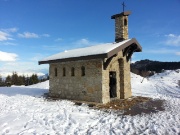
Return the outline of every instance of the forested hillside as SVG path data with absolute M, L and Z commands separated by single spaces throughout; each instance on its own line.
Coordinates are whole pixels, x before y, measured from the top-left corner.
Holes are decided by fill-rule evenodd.
M 144 60 L 138 61 L 134 63 L 131 64 L 131 72 L 132 72 L 139 75 L 143 76 L 147 76 L 152 75 L 155 73 L 159 73 L 164 71 L 165 70 L 173 70 L 180 69 L 180 62 L 166 62 L 154 61 L 146 59 Z

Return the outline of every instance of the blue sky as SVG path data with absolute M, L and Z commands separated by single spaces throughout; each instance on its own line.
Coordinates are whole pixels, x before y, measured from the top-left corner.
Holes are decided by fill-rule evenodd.
M 122 12 L 122 0 L 0 0 L 0 74 L 4 76 L 15 71 L 21 74 L 27 75 L 32 73 L 36 73 L 40 74 L 44 73 L 48 73 L 48 65 L 38 65 L 38 60 L 56 53 L 71 49 L 95 45 L 98 44 L 110 42 L 114 42 L 115 33 L 114 30 L 114 22 L 111 18 L 112 15 Z M 129 10 L 133 13 L 129 17 L 129 38 L 136 38 L 143 48 L 143 53 L 135 53 L 133 56 L 132 61 L 137 61 L 143 59 L 148 59 L 162 61 L 180 61 L 180 0 L 124 0 L 126 6 L 125 10 Z

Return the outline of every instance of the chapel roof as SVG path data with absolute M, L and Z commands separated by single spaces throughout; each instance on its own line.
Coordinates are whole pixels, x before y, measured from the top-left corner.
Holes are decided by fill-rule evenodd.
M 62 52 L 53 55 L 45 58 L 39 61 L 39 64 L 45 64 L 61 62 L 72 61 L 81 60 L 85 60 L 101 58 L 109 58 L 114 55 L 126 48 L 130 46 L 135 46 L 135 52 L 141 52 L 142 50 L 142 48 L 135 38 L 133 38 L 131 39 L 126 40 L 116 43 L 117 42 L 112 43 L 108 43 L 92 46 L 87 47 L 83 48 L 75 49 Z

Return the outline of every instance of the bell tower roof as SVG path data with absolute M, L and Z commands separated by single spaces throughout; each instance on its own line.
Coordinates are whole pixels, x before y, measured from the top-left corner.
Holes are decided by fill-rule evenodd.
M 112 16 L 111 15 L 111 19 L 115 19 L 116 17 L 127 16 L 131 14 L 131 11 L 124 11 L 126 12 L 122 12 L 118 14 L 116 14 Z

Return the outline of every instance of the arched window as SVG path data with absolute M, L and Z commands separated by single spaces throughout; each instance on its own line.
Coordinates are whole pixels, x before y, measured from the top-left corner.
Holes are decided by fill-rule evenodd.
M 73 66 L 71 69 L 71 76 L 75 76 L 75 68 Z
M 81 76 L 85 76 L 85 67 L 83 65 L 81 68 Z
M 56 78 L 57 76 L 57 68 L 54 69 L 55 75 Z
M 127 19 L 124 19 L 124 26 L 127 26 Z
M 66 76 L 66 70 L 67 69 L 63 68 L 63 76 Z

